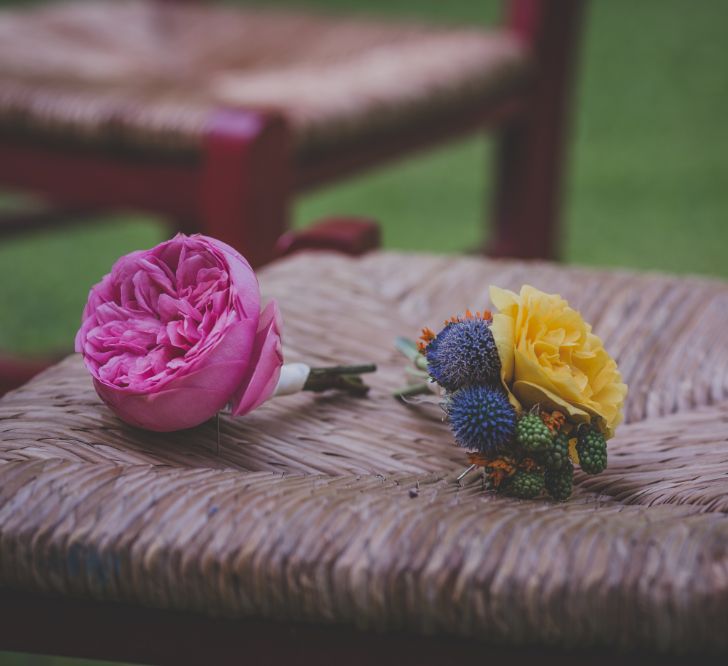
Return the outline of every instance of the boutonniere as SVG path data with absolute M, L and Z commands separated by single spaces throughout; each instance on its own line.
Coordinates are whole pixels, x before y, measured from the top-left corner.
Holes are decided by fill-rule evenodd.
M 395 393 L 400 399 L 435 388 L 441 397 L 441 403 L 456 443 L 467 451 L 470 465 L 460 478 L 480 466 L 490 489 L 521 498 L 536 498 L 544 489 L 553 499 L 566 500 L 572 492 L 574 464 L 588 474 L 598 474 L 607 467 L 607 443 L 622 419 L 622 410 L 627 391 L 616 364 L 590 326 L 562 297 L 524 285 L 518 294 L 491 286 L 490 297 L 497 311 L 469 312 L 449 319 L 438 333 L 426 327 L 417 346 L 401 338 L 396 345 L 414 362 L 412 375 L 427 378 Z
M 227 406 L 234 416 L 245 415 L 273 396 L 308 390 L 342 389 L 360 396 L 368 390 L 359 375 L 377 369 L 371 364 L 314 369 L 303 363 L 284 364 L 281 340 L 282 320 L 274 300 L 261 309 L 259 283 L 249 263 L 234 249 L 218 240 L 200 235 L 180 235 L 149 250 L 133 252 L 118 259 L 110 273 L 91 289 L 76 339 L 76 351 L 81 353 L 99 396 L 125 423 L 155 431 L 173 431 L 192 427 L 207 421 Z

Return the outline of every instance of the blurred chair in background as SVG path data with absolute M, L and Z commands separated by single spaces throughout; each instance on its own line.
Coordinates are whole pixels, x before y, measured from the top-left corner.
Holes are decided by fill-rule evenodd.
M 295 235 L 287 230 L 290 201 L 295 194 L 341 179 L 411 151 L 489 127 L 500 132 L 491 254 L 530 257 L 554 257 L 567 103 L 583 0 L 508 0 L 505 24 L 495 29 L 427 27 L 409 23 L 384 23 L 251 8 L 233 8 L 204 3 L 122 0 L 114 2 L 55 3 L 0 12 L 0 186 L 38 192 L 54 207 L 50 214 L 5 216 L 0 222 L 0 233 L 58 224 L 84 213 L 122 207 L 162 214 L 180 231 L 202 232 L 227 241 L 258 266 L 291 249 L 326 246 L 358 253 L 375 243 L 371 225 L 341 222 Z
M 132 0 L 113 2 L 73 2 L 0 12 L 0 185 L 40 192 L 61 209 L 77 211 L 116 207 L 137 208 L 167 215 L 179 229 L 207 232 L 231 243 L 258 265 L 271 259 L 286 225 L 292 195 L 340 179 L 408 151 L 489 126 L 501 130 L 494 250 L 529 257 L 553 257 L 566 103 L 581 1 L 509 0 L 507 22 L 499 29 L 435 29 L 416 25 L 350 20 L 259 9 L 238 9 L 201 3 Z

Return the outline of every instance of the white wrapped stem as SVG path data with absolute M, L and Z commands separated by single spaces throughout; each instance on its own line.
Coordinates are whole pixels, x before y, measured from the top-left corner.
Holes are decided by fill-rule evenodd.
M 311 371 L 311 367 L 303 363 L 290 363 L 282 366 L 278 383 L 274 392 L 273 397 L 293 394 L 302 391 L 305 385 Z

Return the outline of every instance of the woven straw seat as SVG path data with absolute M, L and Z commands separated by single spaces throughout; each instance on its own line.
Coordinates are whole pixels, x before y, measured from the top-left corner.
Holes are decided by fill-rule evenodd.
M 380 365 L 369 399 L 303 395 L 276 399 L 243 419 L 221 418 L 219 452 L 214 421 L 187 432 L 160 435 L 127 428 L 99 401 L 79 357 L 72 356 L 0 402 L 0 585 L 80 597 L 226 615 L 334 623 L 373 629 L 456 635 L 503 643 L 688 651 L 728 649 L 725 619 L 728 615 L 728 349 L 723 340 L 728 321 L 728 285 L 717 281 L 566 268 L 549 265 L 379 253 L 357 260 L 325 255 L 295 257 L 265 269 L 260 278 L 266 296 L 278 298 L 284 315 L 286 359 L 322 364 L 372 359 Z M 484 493 L 476 474 L 456 483 L 466 455 L 454 445 L 446 425 L 392 399 L 388 392 L 403 384 L 405 363 L 391 347 L 396 335 L 416 336 L 421 325 L 434 325 L 464 308 L 488 305 L 487 284 L 516 288 L 525 281 L 560 293 L 583 312 L 618 360 L 630 390 L 625 423 L 610 444 L 610 467 L 598 477 L 577 476 L 574 496 L 566 503 L 513 500 Z
M 197 151 L 211 114 L 222 106 L 278 110 L 290 121 L 299 155 L 388 136 L 402 127 L 503 96 L 523 82 L 527 67 L 524 49 L 506 32 L 463 29 L 432 29 L 410 24 L 384 24 L 257 9 L 237 9 L 136 0 L 107 2 L 78 2 L 0 13 L 0 133 L 28 133 L 45 141 L 80 142 L 95 146 L 187 153 Z

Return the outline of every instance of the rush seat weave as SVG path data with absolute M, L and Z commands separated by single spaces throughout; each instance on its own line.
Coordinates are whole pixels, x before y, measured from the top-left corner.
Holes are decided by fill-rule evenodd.
M 501 98 L 522 84 L 529 68 L 523 46 L 505 32 L 470 29 L 437 29 L 404 23 L 381 23 L 250 8 L 238 9 L 205 4 L 168 3 L 149 0 L 115 0 L 111 2 L 76 2 L 0 12 L 0 133 L 26 133 L 49 140 L 81 142 L 93 146 L 117 146 L 145 151 L 196 152 L 212 112 L 224 106 L 276 110 L 285 116 L 293 128 L 296 150 L 302 155 L 386 136 L 402 127 Z
M 370 359 L 379 364 L 368 399 L 306 394 L 276 399 L 243 419 L 221 416 L 219 445 L 215 421 L 182 433 L 152 434 L 124 426 L 98 399 L 80 359 L 74 355 L 0 401 L 0 585 L 41 592 L 238 617 L 298 620 L 382 630 L 446 634 L 502 643 L 604 647 L 684 652 L 728 649 L 728 394 L 728 284 L 712 280 L 558 267 L 546 264 L 381 253 L 354 260 L 332 255 L 300 255 L 272 265 L 260 273 L 263 291 L 282 305 L 287 359 L 322 364 Z M 574 496 L 569 502 L 521 501 L 487 494 L 474 473 L 459 486 L 455 479 L 465 466 L 465 454 L 454 446 L 446 425 L 392 399 L 388 393 L 402 384 L 404 363 L 391 346 L 396 335 L 417 336 L 420 325 L 434 325 L 466 307 L 486 307 L 489 283 L 517 289 L 524 281 L 563 295 L 590 320 L 617 361 L 630 388 L 625 421 L 610 444 L 610 467 L 598 477 L 577 476 Z

